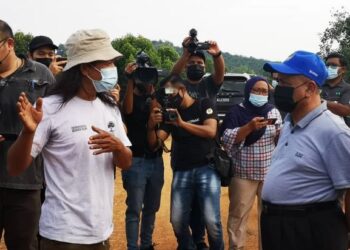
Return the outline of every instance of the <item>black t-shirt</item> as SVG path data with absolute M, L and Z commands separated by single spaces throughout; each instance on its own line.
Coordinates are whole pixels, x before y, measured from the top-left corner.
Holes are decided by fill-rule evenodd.
M 52 74 L 45 65 L 23 58 L 24 62 L 24 65 L 11 75 L 5 78 L 0 78 L 0 134 L 10 133 L 11 134 L 19 134 L 22 128 L 22 124 L 19 119 L 16 105 L 19 96 L 21 92 L 25 92 L 30 102 L 34 103 L 38 97 L 45 95 L 49 85 L 53 84 L 55 80 Z M 0 143 L 0 187 L 6 188 L 17 189 L 37 190 L 42 188 L 43 180 L 43 172 L 40 155 L 35 159 L 30 167 L 19 176 L 15 177 L 9 176 L 7 170 L 7 152 L 14 141 L 5 141 Z
M 326 83 L 322 87 L 321 97 L 326 100 L 329 101 L 335 101 L 341 104 L 348 105 L 350 105 L 350 85 L 343 80 L 340 83 L 333 87 L 332 87 Z M 350 126 L 350 117 L 344 117 L 344 119 L 347 125 Z
M 163 130 L 171 134 L 173 139 L 171 157 L 171 164 L 175 172 L 176 171 L 182 171 L 203 166 L 209 162 L 208 158 L 214 146 L 214 139 L 204 138 L 194 135 L 181 128 L 167 124 L 162 124 L 159 130 Z M 212 103 L 209 99 L 203 99 L 200 101 L 195 101 L 188 109 L 180 109 L 179 112 L 182 120 L 193 124 L 202 125 L 205 120 L 212 118 L 216 119 L 216 112 Z
M 212 75 L 208 75 L 210 76 L 205 77 L 198 83 L 194 84 L 187 81 L 186 86 L 188 92 L 191 97 L 198 100 L 205 98 L 209 98 L 212 102 L 214 105 L 216 102 L 216 96 L 219 90 L 221 85 L 217 85 L 214 81 Z
M 126 114 L 124 117 L 126 124 L 128 132 L 128 137 L 132 144 L 131 149 L 133 153 L 133 157 L 141 157 L 152 158 L 161 156 L 162 152 L 161 148 L 158 152 L 152 152 L 149 148 L 147 138 L 147 124 L 150 112 L 150 106 L 151 98 L 147 96 L 140 96 L 133 94 L 133 110 L 131 114 Z

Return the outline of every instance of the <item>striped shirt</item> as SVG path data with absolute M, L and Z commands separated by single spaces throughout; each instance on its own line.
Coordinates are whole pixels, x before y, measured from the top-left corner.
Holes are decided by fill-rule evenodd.
M 234 143 L 239 129 L 241 128 L 239 127 L 232 129 L 226 129 L 223 134 L 222 138 L 222 142 L 225 149 L 233 160 L 235 169 L 235 177 L 252 180 L 264 180 L 267 170 L 271 163 L 271 159 L 272 153 L 275 148 L 275 139 L 281 127 L 282 123 L 282 119 L 280 114 L 278 110 L 275 108 L 268 113 L 267 118 L 277 118 L 275 125 L 267 125 L 266 130 L 262 137 L 254 143 L 248 146 L 244 146 L 245 140 L 239 143 Z

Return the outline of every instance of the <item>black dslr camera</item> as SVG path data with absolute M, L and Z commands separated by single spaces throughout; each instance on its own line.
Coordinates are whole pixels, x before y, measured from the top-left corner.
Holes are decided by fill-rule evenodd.
M 188 51 L 191 53 L 193 53 L 198 50 L 208 50 L 210 48 L 210 44 L 207 42 L 199 42 L 197 38 L 197 30 L 193 28 L 193 29 L 190 30 L 189 34 L 191 38 L 191 40 L 187 47 Z
M 150 84 L 156 84 L 158 81 L 158 72 L 156 68 L 151 65 L 149 56 L 143 51 L 141 51 L 137 53 L 136 58 L 137 69 L 134 71 L 133 76 L 134 80 L 136 84 L 145 84 L 143 85 Z
M 169 122 L 174 121 L 178 119 L 178 116 L 176 111 L 172 111 L 166 110 L 172 107 L 171 102 L 170 104 L 169 98 L 174 92 L 173 88 L 159 88 L 155 93 L 155 97 L 158 102 L 162 107 L 161 111 L 160 111 L 163 115 L 163 119 L 165 122 Z

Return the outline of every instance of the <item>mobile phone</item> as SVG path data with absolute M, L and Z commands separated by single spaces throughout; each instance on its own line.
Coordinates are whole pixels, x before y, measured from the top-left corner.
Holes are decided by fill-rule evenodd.
M 58 62 L 62 61 L 66 61 L 68 59 L 64 57 L 57 57 L 56 60 Z
M 264 120 L 268 122 L 267 123 L 268 125 L 272 125 L 276 123 L 277 119 L 278 118 L 268 118 Z
M 7 133 L 0 133 L 1 136 L 5 138 L 6 141 L 14 141 L 16 140 L 18 136 L 17 134 Z
M 64 57 L 58 57 L 57 59 L 56 57 L 56 62 L 66 61 L 68 59 Z M 60 66 L 65 67 L 66 63 L 62 64 L 60 64 Z

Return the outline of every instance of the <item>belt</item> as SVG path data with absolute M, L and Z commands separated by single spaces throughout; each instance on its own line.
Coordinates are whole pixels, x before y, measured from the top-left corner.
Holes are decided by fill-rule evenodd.
M 272 215 L 306 215 L 311 213 L 323 211 L 328 210 L 335 210 L 340 208 L 338 201 L 334 201 L 315 203 L 308 204 L 302 205 L 284 205 L 274 204 L 264 201 L 262 203 L 262 213 Z

